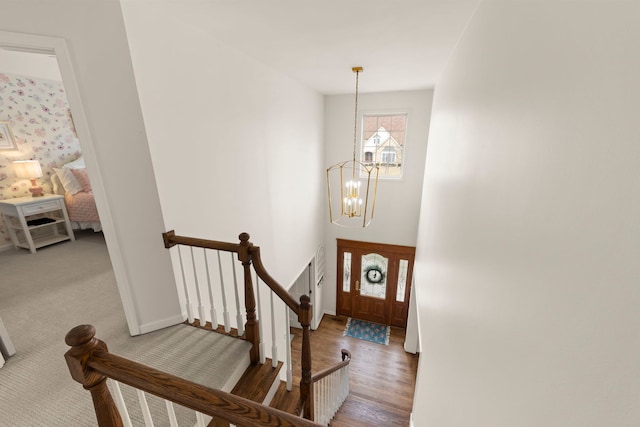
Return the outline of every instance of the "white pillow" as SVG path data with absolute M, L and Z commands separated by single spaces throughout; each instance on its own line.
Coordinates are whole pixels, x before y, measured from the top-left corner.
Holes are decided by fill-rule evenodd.
M 59 178 L 66 192 L 72 195 L 82 191 L 82 187 L 78 180 L 73 174 L 69 168 L 53 168 Z
M 80 156 L 79 158 L 62 166 L 63 170 L 64 168 L 75 169 L 86 168 L 85 162 L 83 156 Z
M 53 173 L 51 176 L 51 182 L 53 193 L 59 195 L 64 195 L 65 191 L 59 178 L 57 173 Z

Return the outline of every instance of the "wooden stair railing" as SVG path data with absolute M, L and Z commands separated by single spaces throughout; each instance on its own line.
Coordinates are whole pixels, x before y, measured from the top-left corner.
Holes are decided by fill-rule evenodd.
M 303 408 L 303 417 L 312 420 L 313 416 L 309 402 L 312 395 L 310 330 L 312 315 L 312 308 L 309 295 L 301 295 L 299 304 L 266 270 L 262 262 L 260 254 L 260 247 L 252 245 L 248 232 L 239 234 L 240 243 L 238 244 L 181 236 L 176 235 L 174 230 L 163 233 L 165 248 L 170 248 L 176 245 L 181 245 L 237 253 L 238 259 L 242 264 L 244 276 L 244 288 L 246 316 L 245 333 L 245 339 L 251 343 L 250 360 L 252 364 L 257 364 L 260 359 L 259 347 L 260 343 L 260 335 L 258 323 L 256 316 L 256 304 L 250 268 L 252 264 L 257 275 L 298 317 L 298 321 L 302 327 L 301 374 L 300 386 L 301 404 Z
M 279 426 L 302 427 L 316 427 L 320 425 L 296 416 L 225 392 L 200 385 L 135 362 L 108 352 L 107 345 L 95 337 L 95 328 L 90 325 L 78 325 L 66 335 L 65 341 L 71 348 L 66 352 L 65 357 L 72 378 L 84 386 L 91 394 L 99 427 L 124 427 L 122 418 L 106 384 L 107 377 L 111 379 L 207 415 L 220 418 L 240 427 L 247 426 L 274 427 Z
M 323 425 L 328 425 L 328 424 L 349 394 L 349 367 L 351 359 L 351 353 L 345 349 L 341 349 L 342 362 L 332 367 L 326 369 L 312 376 L 311 381 L 312 385 L 311 390 L 311 395 L 308 401 L 310 406 L 310 412 L 314 414 L 313 420 Z

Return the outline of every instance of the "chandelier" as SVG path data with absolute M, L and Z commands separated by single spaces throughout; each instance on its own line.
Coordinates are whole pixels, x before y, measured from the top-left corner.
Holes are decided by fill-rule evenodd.
M 359 73 L 363 71 L 363 67 L 353 67 L 352 71 L 356 73 L 355 96 L 355 110 L 353 144 L 353 152 L 352 159 L 337 163 L 327 169 L 328 206 L 331 223 L 345 227 L 367 227 L 373 218 L 377 189 L 379 167 L 376 162 L 364 163 L 356 160 L 358 109 L 358 89 Z

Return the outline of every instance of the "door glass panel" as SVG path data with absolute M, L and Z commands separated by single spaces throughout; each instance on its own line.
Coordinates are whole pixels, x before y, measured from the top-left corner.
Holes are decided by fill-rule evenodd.
M 347 252 L 343 252 L 343 292 L 350 292 L 351 272 L 351 253 Z
M 388 262 L 388 258 L 378 254 L 373 253 L 362 256 L 361 267 L 362 274 L 361 279 L 360 295 L 370 297 L 385 299 L 386 295 L 386 290 Z
M 404 302 L 405 298 L 405 294 L 407 277 L 408 265 L 409 265 L 408 260 L 400 260 L 399 265 L 399 269 L 397 286 L 397 290 L 396 301 L 400 302 Z

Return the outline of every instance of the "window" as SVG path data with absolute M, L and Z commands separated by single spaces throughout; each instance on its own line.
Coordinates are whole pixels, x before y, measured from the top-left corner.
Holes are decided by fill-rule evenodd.
M 382 156 L 381 161 L 382 164 L 392 164 L 396 162 L 396 152 L 394 147 L 385 147 L 382 152 Z
M 379 178 L 384 179 L 398 179 L 402 177 L 403 173 L 403 165 L 405 138 L 407 123 L 407 113 L 398 113 L 396 114 L 367 114 L 363 115 L 363 120 L 362 137 L 360 155 L 360 161 L 367 165 L 379 165 Z

